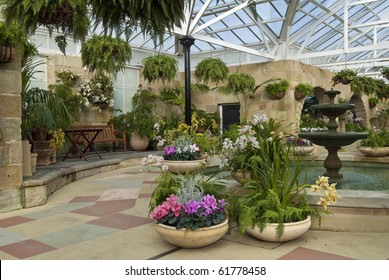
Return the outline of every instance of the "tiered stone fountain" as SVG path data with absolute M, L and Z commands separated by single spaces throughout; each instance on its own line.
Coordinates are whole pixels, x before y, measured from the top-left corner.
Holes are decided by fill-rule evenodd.
M 320 146 L 324 146 L 328 150 L 328 155 L 324 161 L 324 165 L 326 172 L 322 175 L 330 177 L 333 182 L 341 179 L 344 177 L 339 172 L 342 167 L 342 163 L 338 155 L 338 150 L 343 146 L 349 145 L 360 139 L 365 139 L 368 137 L 368 133 L 362 132 L 337 132 L 338 125 L 336 118 L 342 115 L 348 110 L 355 108 L 354 104 L 334 104 L 335 96 L 341 93 L 337 90 L 330 90 L 324 92 L 330 99 L 330 103 L 324 104 L 312 105 L 311 108 L 319 111 L 330 119 L 327 124 L 328 132 L 303 132 L 298 134 L 299 137 L 307 139 Z

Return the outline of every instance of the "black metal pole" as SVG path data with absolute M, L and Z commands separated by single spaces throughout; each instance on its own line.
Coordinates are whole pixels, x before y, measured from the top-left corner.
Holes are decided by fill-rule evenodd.
M 185 122 L 187 125 L 191 125 L 191 78 L 190 57 L 190 48 L 194 43 L 195 39 L 193 37 L 189 36 L 185 36 L 180 38 L 180 42 L 183 47 L 184 53 L 184 57 L 185 79 Z

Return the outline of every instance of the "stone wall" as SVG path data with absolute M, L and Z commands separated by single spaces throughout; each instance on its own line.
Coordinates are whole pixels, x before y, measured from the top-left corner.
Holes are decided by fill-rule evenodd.
M 324 90 L 329 90 L 332 88 L 331 79 L 334 74 L 333 72 L 292 60 L 283 60 L 230 67 L 230 73 L 239 72 L 243 72 L 252 74 L 258 85 L 272 78 L 287 79 L 290 83 L 290 89 L 282 100 L 274 100 L 269 98 L 264 90 L 265 85 L 259 88 L 253 96 L 247 100 L 247 112 L 248 120 L 250 120 L 252 115 L 266 113 L 267 116 L 275 118 L 281 121 L 290 128 L 292 132 L 296 131 L 300 119 L 300 115 L 304 100 L 295 100 L 294 95 L 294 88 L 300 82 L 308 83 L 317 88 Z M 218 105 L 239 102 L 236 96 L 222 94 L 213 90 L 206 94 L 196 93 L 192 93 L 192 103 L 199 109 L 209 112 L 217 112 Z M 367 104 L 367 97 L 362 95 L 361 100 L 364 102 L 358 102 L 358 112 L 364 111 L 363 117 L 368 120 L 375 114 L 375 110 L 370 110 Z M 349 86 L 339 84 L 334 88 L 341 91 L 341 98 L 351 99 L 352 95 Z M 154 92 L 157 92 L 162 86 L 161 82 L 151 85 Z M 184 76 L 181 72 L 179 76 L 182 82 L 178 83 L 184 86 Z M 196 81 L 192 71 L 191 83 Z M 244 108 L 241 109 L 241 119 L 243 119 Z M 144 86 L 150 86 L 144 83 Z M 211 84 L 211 88 L 215 86 Z M 240 101 L 242 107 L 242 99 Z
M 20 208 L 21 204 L 21 195 L 20 188 L 23 179 L 22 174 L 22 153 L 21 130 L 21 89 L 20 56 L 18 51 L 12 63 L 0 63 L 0 152 L 0 212 L 9 211 L 15 209 Z

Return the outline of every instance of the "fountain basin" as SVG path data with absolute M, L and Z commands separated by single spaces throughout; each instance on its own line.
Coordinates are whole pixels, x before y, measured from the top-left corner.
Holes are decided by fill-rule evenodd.
M 312 105 L 311 108 L 315 110 L 319 110 L 323 115 L 328 116 L 336 116 L 336 117 L 341 115 L 347 111 L 352 109 L 356 106 L 352 104 L 340 103 L 342 104 L 326 104 Z
M 368 133 L 364 132 L 338 132 L 334 133 L 322 132 L 303 132 L 298 134 L 298 137 L 308 139 L 315 144 L 320 146 L 331 147 L 337 147 L 346 146 L 351 144 L 360 139 L 365 139 L 368 137 Z

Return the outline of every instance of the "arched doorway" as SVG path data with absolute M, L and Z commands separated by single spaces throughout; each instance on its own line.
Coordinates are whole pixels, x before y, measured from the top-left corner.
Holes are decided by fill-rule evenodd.
M 355 118 L 360 118 L 364 120 L 365 124 L 369 124 L 369 120 L 367 120 L 367 115 L 365 109 L 364 104 L 362 100 L 361 96 L 355 94 L 350 98 L 349 102 L 350 104 L 354 104 L 355 106 L 354 111 L 353 109 L 354 117 Z

